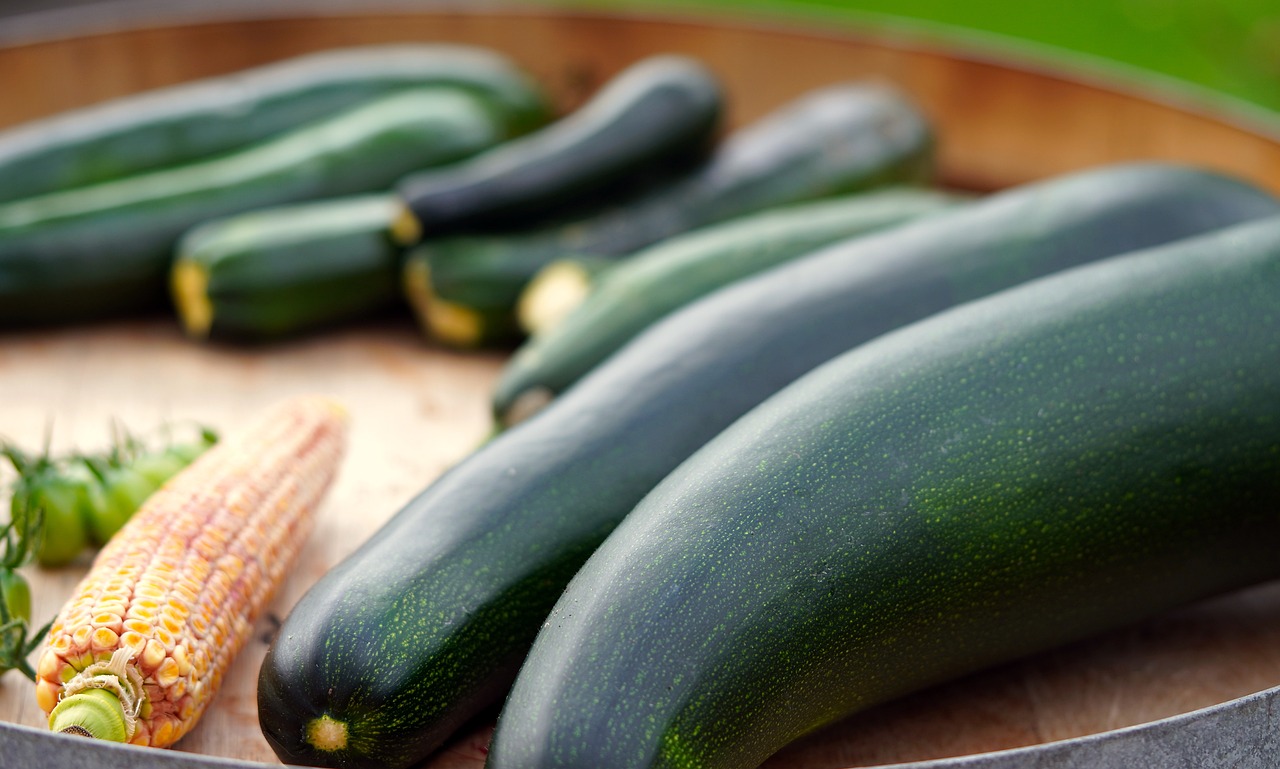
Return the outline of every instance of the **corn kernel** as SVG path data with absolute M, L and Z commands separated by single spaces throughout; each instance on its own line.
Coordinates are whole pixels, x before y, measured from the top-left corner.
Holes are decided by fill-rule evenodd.
M 130 630 L 121 635 L 120 640 L 120 645 L 133 650 L 135 657 L 144 650 L 148 640 L 144 634 Z
M 159 666 L 163 661 L 165 657 L 165 650 L 164 645 L 155 639 L 150 639 L 147 643 L 140 660 L 140 662 L 144 669 L 148 671 L 153 670 Z
M 59 695 L 62 689 L 61 685 L 52 682 L 43 678 L 37 682 L 36 689 L 36 693 L 37 703 L 41 710 L 47 713 L 51 711 L 56 706 Z
M 178 666 L 176 662 L 171 658 L 166 658 L 154 674 L 155 681 L 162 689 L 166 689 L 174 684 L 179 677 Z
M 76 628 L 71 637 L 72 645 L 78 649 L 87 649 L 94 629 L 91 625 L 85 624 Z
M 59 670 L 66 665 L 62 658 L 51 649 L 46 649 L 42 654 L 39 660 L 37 668 L 37 674 L 39 678 L 53 680 L 57 677 Z

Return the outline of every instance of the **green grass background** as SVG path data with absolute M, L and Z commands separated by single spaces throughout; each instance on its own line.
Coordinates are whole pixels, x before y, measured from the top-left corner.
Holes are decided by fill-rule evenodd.
M 1280 112 L 1280 0 L 989 0 L 696 0 L 692 3 L 672 0 L 647 0 L 626 5 L 791 18 L 798 22 L 842 20 L 855 24 L 911 29 L 933 36 L 956 35 L 967 43 L 1025 52 L 1029 44 L 1050 58 L 1059 55 L 1096 66 L 1110 62 L 1141 71 L 1153 72 Z M 619 2 L 600 1 L 591 5 L 618 6 Z

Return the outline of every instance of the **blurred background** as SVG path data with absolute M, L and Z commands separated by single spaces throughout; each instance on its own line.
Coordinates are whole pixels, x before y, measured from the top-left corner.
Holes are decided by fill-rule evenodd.
M 904 33 L 949 39 L 972 48 L 1019 53 L 1037 58 L 1062 59 L 1088 69 L 1119 70 L 1122 76 L 1181 83 L 1280 112 L 1280 3 L 1275 0 L 1075 0 L 1071 2 L 1027 2 L 1023 0 L 700 0 L 693 2 L 669 0 L 589 0 L 557 3 L 573 7 L 677 10 L 776 18 L 811 24 L 838 22 L 898 30 Z M 0 0 L 0 17 L 60 9 L 72 15 L 92 9 L 97 13 L 127 8 L 130 3 L 117 0 Z M 224 10 L 229 3 L 201 0 L 187 3 L 170 2 L 162 5 L 203 5 Z

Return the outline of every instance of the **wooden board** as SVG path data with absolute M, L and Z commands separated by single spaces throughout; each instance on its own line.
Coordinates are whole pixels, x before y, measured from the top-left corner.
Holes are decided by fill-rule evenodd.
M 940 126 L 942 175 L 950 183 L 977 189 L 997 188 L 1083 166 L 1135 157 L 1173 158 L 1217 167 L 1280 190 L 1280 142 L 1270 128 L 1244 124 L 1065 76 L 1006 67 L 996 62 L 842 34 L 812 34 L 762 27 L 524 11 L 508 14 L 447 12 L 351 13 L 144 27 L 0 46 L 0 126 L 147 87 L 225 71 L 310 50 L 361 43 L 434 39 L 490 45 L 509 52 L 550 85 L 567 108 L 628 62 L 662 50 L 684 51 L 705 59 L 729 85 L 735 122 L 750 119 L 816 85 L 875 74 L 910 90 Z M 95 448 L 106 443 L 111 418 L 138 428 L 194 419 L 228 430 L 284 395 L 309 391 L 332 393 L 347 402 L 353 415 L 352 443 L 344 469 L 297 569 L 234 668 L 203 723 L 178 746 L 182 750 L 275 763 L 257 728 L 253 690 L 257 669 L 278 619 L 319 575 L 349 552 L 418 490 L 477 444 L 487 430 L 486 399 L 503 357 L 501 353 L 456 354 L 424 343 L 407 321 L 368 326 L 278 347 L 248 350 L 199 346 L 182 340 L 171 320 L 163 319 L 80 329 L 0 334 L 0 433 L 27 446 L 38 445 L 51 422 L 56 446 Z M 1067 738 L 1180 713 L 1280 684 L 1280 583 L 1206 603 L 1130 629 L 935 689 L 848 720 L 791 746 L 770 761 L 772 769 L 829 769 L 970 753 Z M 31 570 L 37 618 L 53 614 L 84 570 L 80 566 L 52 572 Z M 0 720 L 40 726 L 30 686 L 12 672 L 0 680 Z M 480 768 L 490 724 L 479 723 L 432 762 L 435 769 Z

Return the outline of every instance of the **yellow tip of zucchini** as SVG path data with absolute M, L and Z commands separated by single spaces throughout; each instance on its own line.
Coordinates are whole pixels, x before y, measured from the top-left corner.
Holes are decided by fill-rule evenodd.
M 345 749 L 348 742 L 348 729 L 345 723 L 332 718 L 326 714 L 312 720 L 306 725 L 306 742 L 318 750 L 326 752 L 333 752 Z
M 479 346 L 486 337 L 485 323 L 481 314 L 467 307 L 435 298 L 427 305 L 426 326 L 432 337 L 451 346 L 468 348 Z
M 195 262 L 179 260 L 174 266 L 171 277 L 171 288 L 174 302 L 184 329 L 188 336 L 195 338 L 205 338 L 209 335 L 214 317 L 214 308 L 208 294 L 209 274 L 204 266 Z
M 430 269 L 425 259 L 411 259 L 405 265 L 403 275 L 404 292 L 424 333 L 430 337 L 451 346 L 468 348 L 478 346 L 486 339 L 486 327 L 484 319 L 480 313 L 465 306 L 443 300 L 436 296 L 431 284 Z
M 545 332 L 558 325 L 587 298 L 591 291 L 594 281 L 589 271 L 574 260 L 561 260 L 549 264 L 538 272 L 521 294 L 517 306 L 517 319 L 520 326 L 526 333 L 533 334 Z
M 391 223 L 390 232 L 393 241 L 400 246 L 409 246 L 417 244 L 422 239 L 423 233 L 421 224 L 417 218 L 407 206 L 401 203 L 397 205 L 398 210 Z

